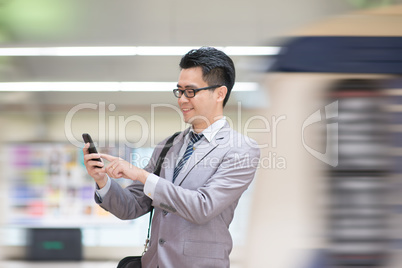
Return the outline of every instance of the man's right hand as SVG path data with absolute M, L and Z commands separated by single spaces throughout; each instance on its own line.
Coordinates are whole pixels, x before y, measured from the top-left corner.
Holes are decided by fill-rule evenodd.
M 104 163 L 93 159 L 100 158 L 100 154 L 89 154 L 88 150 L 89 146 L 89 143 L 86 143 L 83 149 L 84 159 L 84 164 L 86 167 L 88 173 L 95 181 L 100 189 L 104 187 L 106 184 L 108 179 L 106 173 L 105 166 L 104 168 Z

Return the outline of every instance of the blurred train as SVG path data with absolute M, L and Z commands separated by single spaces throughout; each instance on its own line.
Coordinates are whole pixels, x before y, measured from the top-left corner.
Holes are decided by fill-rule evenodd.
M 270 106 L 265 118 L 285 118 L 268 137 L 260 137 L 259 143 L 275 138 L 275 145 L 262 149 L 262 158 L 273 153 L 286 161 L 285 168 L 260 168 L 254 199 L 254 210 L 250 219 L 254 228 L 249 231 L 247 267 L 305 268 L 356 267 L 402 267 L 402 79 L 402 5 L 398 5 L 348 14 L 326 20 L 291 34 L 281 45 L 281 53 L 270 62 L 262 84 L 268 94 Z

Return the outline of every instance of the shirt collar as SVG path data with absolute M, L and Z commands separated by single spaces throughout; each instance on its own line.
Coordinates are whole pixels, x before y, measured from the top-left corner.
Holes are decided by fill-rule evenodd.
M 212 140 L 216 135 L 223 127 L 226 123 L 226 118 L 225 116 L 223 117 L 212 124 L 207 128 L 201 132 L 210 143 Z M 190 131 L 192 131 L 194 132 L 193 128 L 191 127 Z

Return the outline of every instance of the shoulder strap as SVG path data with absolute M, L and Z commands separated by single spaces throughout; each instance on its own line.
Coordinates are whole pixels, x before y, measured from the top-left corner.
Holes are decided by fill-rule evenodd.
M 166 155 L 169 150 L 172 146 L 175 138 L 181 132 L 176 132 L 169 138 L 161 152 L 157 161 L 155 170 L 153 173 L 158 176 L 160 175 L 161 168 Z
M 167 140 L 164 147 L 161 152 L 157 161 L 155 170 L 153 173 L 158 176 L 160 175 L 161 168 L 167 153 L 172 146 L 175 138 L 177 135 L 181 133 L 180 131 L 175 133 Z M 143 253 L 144 255 L 147 250 L 150 236 L 150 232 L 152 223 L 153 211 L 154 211 L 153 207 L 151 207 L 149 221 L 147 236 L 145 243 L 145 247 Z

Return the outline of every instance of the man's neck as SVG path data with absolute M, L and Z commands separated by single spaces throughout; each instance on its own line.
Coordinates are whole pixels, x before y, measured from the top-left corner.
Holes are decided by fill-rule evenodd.
M 208 120 L 208 122 L 204 121 L 197 123 L 192 124 L 192 128 L 194 132 L 198 134 L 205 130 L 206 129 L 211 125 L 215 123 L 217 121 L 223 118 L 225 116 L 221 115 L 219 115 L 215 117 L 211 120 Z

